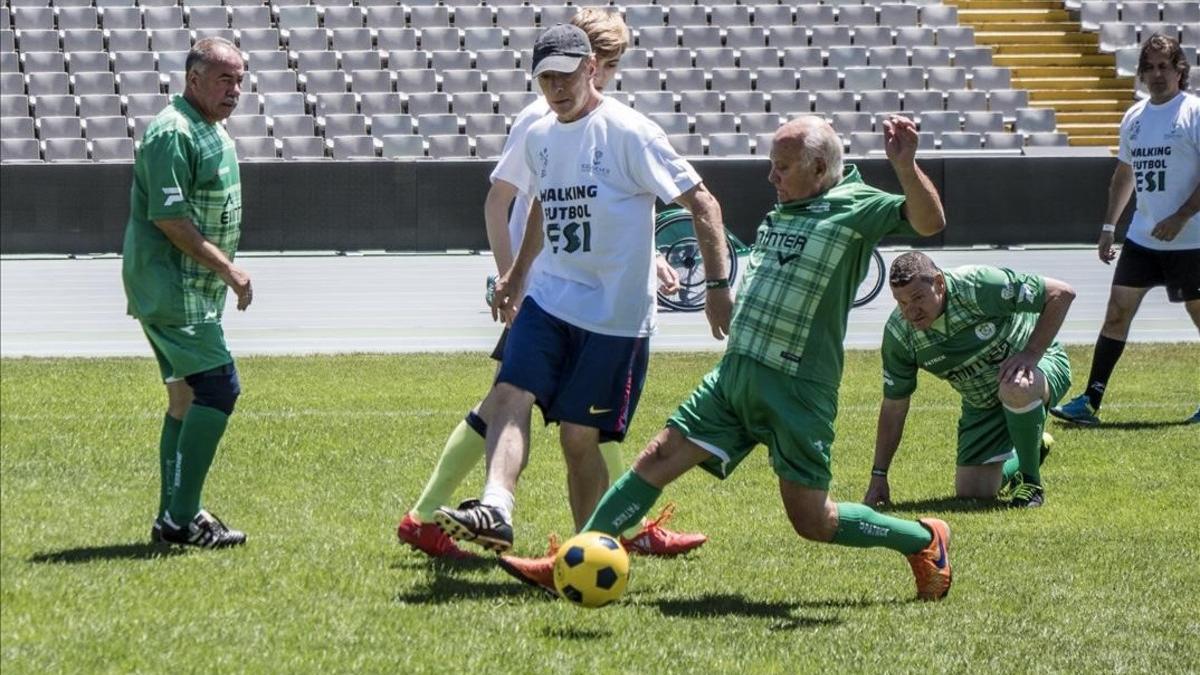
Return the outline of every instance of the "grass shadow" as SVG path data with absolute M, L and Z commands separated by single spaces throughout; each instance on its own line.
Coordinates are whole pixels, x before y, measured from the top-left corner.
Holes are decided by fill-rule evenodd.
M 482 556 L 458 560 L 442 558 L 430 558 L 422 555 L 420 558 L 405 559 L 397 562 L 389 567 L 394 570 L 425 571 L 432 571 L 436 573 L 469 572 L 487 569 L 494 569 L 498 567 L 496 557 Z
M 169 547 L 148 543 L 131 543 L 89 547 L 82 547 L 39 553 L 29 557 L 28 562 L 36 564 L 75 564 L 109 560 L 147 560 L 188 554 L 186 550 L 180 547 Z
M 888 505 L 874 508 L 882 512 L 891 513 L 930 512 L 980 512 L 1004 510 L 1008 508 L 1005 503 L 995 500 L 962 498 L 950 496 L 951 497 L 937 497 L 893 503 Z
M 795 617 L 792 612 L 802 605 L 798 603 L 756 601 L 750 600 L 741 595 L 727 594 L 710 594 L 699 597 L 679 600 L 661 600 L 656 603 L 663 616 L 693 618 L 738 617 L 774 619 L 771 630 L 791 630 L 841 624 L 841 619 L 801 617 Z
M 423 605 L 439 605 L 464 600 L 493 600 L 509 597 L 533 597 L 537 595 L 547 596 L 531 592 L 529 587 L 510 581 L 497 582 L 479 581 L 438 574 L 426 587 L 398 594 L 395 598 L 394 602 Z
M 1060 422 L 1060 426 L 1067 428 L 1085 431 L 1124 430 L 1136 430 L 1157 429 L 1181 426 L 1188 426 L 1196 423 L 1185 420 L 1176 420 L 1174 421 L 1138 421 L 1116 422 L 1103 422 L 1098 425 L 1091 426 Z

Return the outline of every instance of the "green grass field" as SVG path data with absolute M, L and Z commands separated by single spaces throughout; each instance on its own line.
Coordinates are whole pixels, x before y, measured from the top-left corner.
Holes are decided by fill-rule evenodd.
M 893 512 L 910 517 L 938 514 L 953 526 L 954 588 L 942 604 L 915 603 L 912 576 L 899 554 L 808 544 L 791 533 L 763 450 L 724 484 L 696 471 L 670 487 L 664 497 L 679 504 L 673 527 L 710 534 L 709 544 L 681 560 L 635 558 L 629 592 L 620 604 L 595 611 L 546 600 L 488 563 L 460 566 L 433 563 L 395 542 L 394 523 L 417 496 L 447 434 L 490 382 L 491 364 L 481 355 L 246 358 L 239 362 L 245 391 L 210 478 L 205 505 L 251 537 L 244 549 L 159 554 L 146 543 L 157 494 L 157 434 L 165 400 L 151 359 L 2 361 L 0 607 L 3 672 L 24 672 L 820 672 L 1194 672 L 1200 669 L 1200 463 L 1200 427 L 1179 425 L 1200 400 L 1200 344 L 1131 346 L 1120 365 L 1102 414 L 1109 426 L 1096 430 L 1049 425 L 1058 442 L 1047 464 L 1048 506 L 1033 512 L 1013 512 L 952 500 L 956 397 L 947 385 L 926 379 L 914 398 L 906 438 L 892 470 Z M 877 352 L 848 353 L 835 452 L 833 497 L 860 500 L 869 477 L 879 390 Z M 569 532 L 563 469 L 552 430 L 538 429 L 518 496 L 517 550 L 540 554 L 548 532 Z M 648 386 L 625 452 L 630 458 L 717 358 L 711 354 L 655 355 Z M 1072 349 L 1077 394 L 1091 349 Z M 460 493 L 472 497 L 481 488 L 482 470 Z

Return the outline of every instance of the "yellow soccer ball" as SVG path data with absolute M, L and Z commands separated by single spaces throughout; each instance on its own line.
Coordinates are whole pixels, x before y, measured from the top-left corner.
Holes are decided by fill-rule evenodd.
M 628 555 L 617 539 L 609 535 L 598 532 L 585 532 L 575 536 L 563 544 L 556 555 L 554 567 L 554 584 L 562 597 L 576 604 L 591 608 L 604 606 L 620 598 L 626 588 L 629 576 L 629 560 Z

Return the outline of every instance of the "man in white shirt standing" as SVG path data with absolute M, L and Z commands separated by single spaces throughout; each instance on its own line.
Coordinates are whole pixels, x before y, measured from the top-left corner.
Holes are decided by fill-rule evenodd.
M 454 492 L 485 455 L 486 422 L 491 412 L 477 403 L 449 436 L 435 467 L 419 497 L 397 526 L 398 540 L 432 557 L 458 559 L 474 556 L 458 547 L 433 521 L 435 509 L 449 503 Z M 485 202 L 485 218 L 490 247 L 500 275 L 510 269 L 523 238 L 531 202 L 526 190 L 532 178 L 523 153 L 527 132 L 532 122 L 552 113 L 544 98 L 538 97 L 515 117 L 506 144 L 490 176 L 492 184 Z M 568 475 L 568 493 L 577 527 L 589 513 L 583 505 L 594 503 L 595 495 L 603 492 L 607 484 L 625 471 L 618 442 L 601 442 L 586 430 L 567 423 L 560 425 L 560 441 L 565 457 L 586 456 L 599 452 L 607 469 L 607 476 L 572 470 Z M 570 22 L 584 30 L 596 56 L 597 67 L 593 82 L 601 93 L 616 76 L 621 59 L 629 44 L 629 31 L 619 14 L 602 7 L 582 7 Z M 623 534 L 622 542 L 629 551 L 645 555 L 679 555 L 702 545 L 708 540 L 703 534 L 674 532 L 665 527 L 673 511 L 669 505 L 659 517 L 641 522 Z M 671 293 L 678 289 L 678 275 L 660 256 L 655 263 L 661 291 Z M 500 363 L 509 332 L 506 326 L 490 356 Z M 569 468 L 578 463 L 568 461 Z
M 1119 161 L 1110 184 L 1106 219 L 1098 242 L 1099 257 L 1106 265 L 1118 256 L 1114 249 L 1115 225 L 1136 188 L 1136 207 L 1114 274 L 1104 322 L 1096 344 L 1085 392 L 1062 406 L 1050 409 L 1053 416 L 1089 427 L 1100 423 L 1097 413 L 1112 372 L 1123 351 L 1131 322 L 1144 296 L 1153 287 L 1166 285 L 1169 302 L 1182 302 L 1195 325 L 1200 328 L 1200 116 L 1200 98 L 1187 92 L 1190 65 L 1177 40 L 1156 33 L 1146 40 L 1139 57 L 1138 77 L 1151 95 L 1127 110 L 1120 128 Z M 1200 424 L 1200 408 L 1187 421 Z
M 732 305 L 720 207 L 692 167 L 673 150 L 661 128 L 629 107 L 602 96 L 593 83 L 597 64 L 586 34 L 576 26 L 556 25 L 540 35 L 533 50 L 533 73 L 552 112 L 530 124 L 524 154 L 532 177 L 526 191 L 535 198 L 517 261 L 496 285 L 494 305 L 500 312 L 512 312 L 519 304 L 496 383 L 483 403 L 493 411 L 487 423 L 487 480 L 482 498 L 436 511 L 435 522 L 452 536 L 503 553 L 513 546 L 512 513 L 516 484 L 528 454 L 530 411 L 536 402 L 547 422 L 571 423 L 600 440 L 620 440 L 626 432 L 640 396 L 656 314 L 653 227 L 655 197 L 679 203 L 691 212 L 709 274 L 706 313 L 715 339 L 727 335 Z M 573 470 L 605 471 L 599 455 L 585 459 L 592 466 Z

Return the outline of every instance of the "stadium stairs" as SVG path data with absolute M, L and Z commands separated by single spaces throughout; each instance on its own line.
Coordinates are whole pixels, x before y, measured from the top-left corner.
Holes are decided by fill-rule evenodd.
M 994 65 L 1011 67 L 1013 87 L 1030 90 L 1030 106 L 1054 108 L 1059 132 L 1067 133 L 1071 146 L 1117 146 L 1120 121 L 1124 112 L 1135 100 L 1133 78 L 1116 76 L 1115 56 L 1100 52 L 1098 34 L 1085 32 L 1059 0 L 945 0 L 958 8 L 959 24 L 974 26 L 977 44 L 994 47 Z

